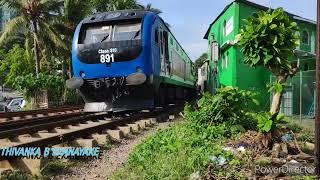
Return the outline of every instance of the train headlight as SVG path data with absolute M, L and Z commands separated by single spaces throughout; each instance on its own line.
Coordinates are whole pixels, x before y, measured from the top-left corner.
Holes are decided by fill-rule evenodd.
M 127 86 L 128 85 L 138 85 L 143 84 L 146 80 L 147 78 L 145 74 L 143 73 L 141 73 L 137 72 L 139 73 L 134 73 L 129 75 L 126 79 Z

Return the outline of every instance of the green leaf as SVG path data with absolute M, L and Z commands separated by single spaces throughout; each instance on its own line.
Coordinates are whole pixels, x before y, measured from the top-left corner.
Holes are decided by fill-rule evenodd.
M 270 132 L 270 131 L 272 127 L 273 121 L 271 120 L 267 120 L 264 125 L 262 129 L 262 131 L 266 132 Z
M 279 37 L 275 36 L 272 44 L 274 45 L 278 42 L 278 38 Z
M 271 24 L 270 27 L 270 29 L 274 29 L 278 27 L 276 24 Z

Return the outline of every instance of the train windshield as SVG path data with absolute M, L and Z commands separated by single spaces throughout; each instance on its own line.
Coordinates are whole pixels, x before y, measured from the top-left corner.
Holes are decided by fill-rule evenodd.
M 140 39 L 141 37 L 141 32 L 140 34 L 141 28 L 141 23 L 137 23 L 135 24 L 117 25 L 114 26 L 114 32 L 113 41 L 121 41 L 125 40 Z
M 106 25 L 98 26 L 97 25 L 85 28 L 82 35 L 80 39 L 80 44 L 89 44 L 100 43 L 110 41 L 117 41 L 136 40 L 141 39 L 141 23 L 132 23 L 130 24 Z
M 83 41 L 84 44 L 98 43 L 100 42 L 109 41 L 111 36 L 111 26 L 103 26 L 101 27 L 88 27 L 86 31 L 86 35 Z

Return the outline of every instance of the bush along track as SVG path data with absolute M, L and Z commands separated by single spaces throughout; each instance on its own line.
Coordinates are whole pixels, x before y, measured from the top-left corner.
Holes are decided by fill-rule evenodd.
M 278 168 L 289 163 L 299 166 L 305 165 L 309 167 L 308 163 L 312 163 L 312 156 L 302 152 L 298 145 L 312 139 L 312 135 L 303 131 L 295 125 L 289 124 L 280 114 L 272 124 L 268 120 L 270 117 L 268 113 L 259 113 L 251 112 L 250 109 L 257 103 L 254 99 L 255 94 L 251 92 L 240 90 L 236 88 L 227 87 L 219 90 L 215 96 L 204 94 L 202 99 L 195 105 L 191 105 L 187 104 L 184 111 L 185 121 L 175 124 L 170 129 L 160 130 L 153 136 L 148 138 L 134 149 L 131 153 L 128 161 L 124 168 L 114 174 L 112 179 L 241 179 L 266 177 L 269 178 L 299 175 L 300 174 L 289 174 L 273 172 L 260 172 L 256 167 L 263 167 Z M 266 132 L 272 132 L 273 138 L 267 147 L 265 146 L 264 139 Z M 297 135 L 289 128 L 294 127 L 295 131 L 299 131 Z

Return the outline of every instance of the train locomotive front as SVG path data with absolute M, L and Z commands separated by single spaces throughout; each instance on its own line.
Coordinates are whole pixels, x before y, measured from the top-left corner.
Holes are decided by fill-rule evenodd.
M 154 53 L 151 40 L 155 38 L 153 33 L 155 21 L 160 17 L 153 12 L 134 10 L 108 12 L 94 15 L 83 20 L 76 29 L 73 41 L 72 50 L 73 78 L 67 81 L 67 86 L 71 89 L 78 89 L 85 102 L 85 112 L 118 111 L 142 109 L 149 109 L 154 107 L 156 102 L 155 99 L 159 86 L 155 86 L 154 74 L 158 73 L 157 67 L 160 67 L 160 62 L 157 62 Z

